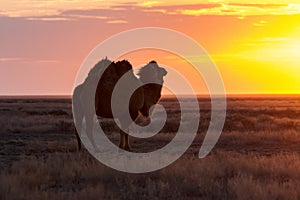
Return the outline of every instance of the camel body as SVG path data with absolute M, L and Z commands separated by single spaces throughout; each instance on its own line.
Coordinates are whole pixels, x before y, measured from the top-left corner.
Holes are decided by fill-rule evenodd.
M 92 132 L 94 112 L 98 117 L 111 118 L 121 118 L 124 114 L 125 111 L 129 113 L 132 120 L 128 120 L 128 122 L 121 122 L 124 129 L 129 126 L 129 122 L 136 120 L 140 113 L 147 118 L 149 117 L 149 111 L 150 107 L 158 102 L 160 98 L 163 81 L 163 77 L 167 74 L 166 70 L 158 66 L 156 62 L 152 61 L 142 68 L 139 73 L 140 77 L 139 79 L 134 75 L 131 64 L 125 60 L 115 63 L 106 59 L 102 60 L 93 67 L 85 81 L 76 87 L 73 94 L 73 108 L 76 109 L 77 116 L 75 116 L 76 129 L 77 127 L 76 135 L 79 151 L 81 148 L 81 141 L 78 133 L 82 126 L 83 118 L 85 118 L 86 124 L 86 132 L 93 146 L 96 147 L 95 141 L 93 139 Z M 125 102 L 121 106 L 123 111 L 114 116 L 111 107 L 111 102 L 113 90 L 120 79 L 126 72 L 130 78 L 130 84 L 134 84 L 137 89 L 133 93 L 129 101 L 129 106 Z M 120 128 L 120 140 L 119 147 L 125 150 L 130 150 L 129 139 L 129 135 Z M 147 84 L 143 85 L 143 81 L 145 81 L 155 79 L 161 84 Z M 93 97 L 96 103 L 90 103 Z M 103 71 L 103 67 L 108 66 L 104 72 Z M 99 81 L 100 73 L 101 71 L 103 73 Z

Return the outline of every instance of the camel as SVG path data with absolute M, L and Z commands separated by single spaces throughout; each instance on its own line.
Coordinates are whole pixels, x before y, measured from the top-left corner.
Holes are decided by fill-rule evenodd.
M 119 61 L 115 63 L 105 58 L 96 64 L 90 71 L 85 81 L 74 89 L 73 98 L 73 109 L 77 109 L 75 113 L 79 116 L 75 117 L 76 128 L 75 132 L 79 150 L 81 150 L 81 143 L 79 133 L 81 130 L 83 119 L 85 116 L 86 126 L 86 133 L 93 146 L 96 147 L 95 141 L 94 141 L 92 136 L 93 122 L 93 114 L 96 113 L 97 117 L 110 118 L 123 116 L 123 113 L 118 113 L 118 116 L 113 116 L 111 105 L 112 93 L 116 84 L 125 73 L 129 74 L 131 84 L 143 85 L 142 86 L 135 90 L 130 98 L 129 105 L 124 105 L 129 113 L 134 122 L 140 115 L 149 120 L 150 110 L 151 107 L 158 102 L 161 96 L 161 91 L 164 80 L 162 79 L 168 72 L 163 68 L 158 66 L 157 61 L 151 61 L 138 71 L 139 79 L 134 75 L 131 64 L 126 60 Z M 132 151 L 129 142 L 129 135 L 121 129 L 119 130 L 120 137 L 119 148 L 128 151 Z M 88 102 L 90 97 L 95 98 L 95 106 Z M 154 79 L 156 83 L 144 84 L 142 83 L 150 83 L 148 82 Z M 121 126 L 127 128 L 130 124 L 126 123 Z M 99 81 L 99 75 L 102 69 L 103 73 Z M 104 72 L 102 68 L 108 66 Z

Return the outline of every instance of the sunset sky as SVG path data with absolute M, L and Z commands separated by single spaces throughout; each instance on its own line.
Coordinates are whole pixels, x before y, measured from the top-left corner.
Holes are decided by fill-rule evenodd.
M 169 0 L 147 1 L 104 1 L 62 0 L 58 1 L 50 0 L 41 1 L 31 0 L 0 0 L 0 95 L 68 95 L 72 93 L 74 81 L 80 65 L 91 50 L 102 41 L 114 34 L 134 28 L 149 26 L 169 28 L 183 33 L 194 39 L 205 48 L 217 66 L 222 76 L 227 93 L 232 94 L 291 94 L 300 93 L 300 0 L 295 1 L 283 0 L 274 1 L 268 0 L 256 0 L 252 1 L 232 0 L 225 1 L 219 0 L 190 0 L 177 2 Z M 192 76 L 193 70 L 189 71 L 176 57 L 160 51 L 138 52 L 120 56 L 130 60 L 135 67 L 154 59 L 159 63 L 166 63 L 186 73 L 192 84 L 197 84 Z M 198 93 L 204 92 L 200 87 L 196 89 Z

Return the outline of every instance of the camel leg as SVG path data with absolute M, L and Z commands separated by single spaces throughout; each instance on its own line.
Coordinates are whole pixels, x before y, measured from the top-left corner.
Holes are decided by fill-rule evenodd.
M 123 134 L 125 134 L 124 141 L 125 139 L 124 149 L 128 151 L 131 151 L 131 147 L 129 141 L 129 134 L 125 133 Z M 130 111 L 130 115 L 132 119 L 136 120 L 138 116 L 138 112 L 136 111 Z
M 127 151 L 130 151 L 129 139 L 129 135 L 121 129 L 120 130 L 120 141 L 119 146 L 122 150 L 123 149 Z
M 81 149 L 81 140 L 78 132 L 76 128 L 75 129 L 75 135 L 77 140 L 78 150 L 79 152 Z
M 129 135 L 120 129 L 120 139 L 119 148 L 123 149 L 127 151 L 128 151 L 132 150 L 130 149 L 129 140 Z
M 78 151 L 82 150 L 81 149 L 81 142 L 80 135 L 79 135 L 81 131 L 83 120 L 83 116 L 82 112 L 77 111 L 79 112 L 76 113 L 75 122 L 76 125 L 75 130 L 75 134 L 77 142 L 78 147 Z
M 86 133 L 95 151 L 99 151 L 98 150 L 97 146 L 94 140 L 93 133 L 93 115 L 87 115 L 85 116 L 86 126 Z
M 125 146 L 124 144 L 124 149 L 128 151 L 131 151 L 131 148 L 129 142 L 129 136 L 126 132 L 125 135 L 124 139 L 125 141 L 124 140 Z
M 80 95 L 79 90 L 77 87 L 74 92 L 73 99 L 73 111 L 75 122 L 75 134 L 77 142 L 78 147 L 78 151 L 82 150 L 81 149 L 81 144 L 80 135 L 83 121 L 83 113 L 79 97 Z
M 129 135 L 125 132 L 123 130 L 127 129 L 132 122 L 132 119 L 136 119 L 138 115 L 138 113 L 139 112 L 135 111 L 136 112 L 130 111 L 130 114 L 131 118 L 126 118 L 126 115 L 119 118 L 121 125 L 122 129 L 120 129 L 120 140 L 119 147 L 122 149 L 129 151 L 131 151 L 131 148 L 129 144 Z
M 125 149 L 125 135 L 126 133 L 120 129 L 120 133 L 119 131 L 120 137 L 119 148 L 124 149 Z

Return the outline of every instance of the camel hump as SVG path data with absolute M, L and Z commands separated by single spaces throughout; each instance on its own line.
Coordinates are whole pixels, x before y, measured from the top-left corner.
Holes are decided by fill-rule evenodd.
M 114 84 L 127 72 L 131 70 L 132 70 L 132 66 L 127 60 L 124 60 L 116 62 L 111 62 L 106 69 L 101 77 L 101 83 L 105 83 L 109 82 L 110 83 L 114 83 Z
M 125 74 L 127 72 L 131 70 L 132 70 L 132 65 L 128 62 L 130 61 L 124 60 L 120 61 L 119 60 L 116 64 L 116 72 L 119 77 L 119 78 Z
M 118 78 L 117 71 L 117 67 L 115 62 L 111 62 L 113 63 L 110 63 L 104 72 L 104 73 L 101 78 L 107 79 L 112 78 L 110 79 L 114 79 Z
M 106 66 L 111 66 L 109 65 L 114 64 L 113 62 L 106 58 L 101 60 L 90 70 L 90 71 L 88 75 L 88 77 L 93 78 L 100 78 L 100 74 L 103 73 L 104 70 Z
M 150 64 L 156 64 L 158 63 L 154 60 L 153 60 L 148 63 Z
M 108 81 L 117 80 L 127 72 L 131 70 L 132 70 L 132 65 L 126 60 L 119 61 L 115 63 L 106 58 L 101 60 L 90 70 L 90 71 L 88 75 L 88 79 L 97 79 L 101 78 L 103 81 L 106 80 Z

